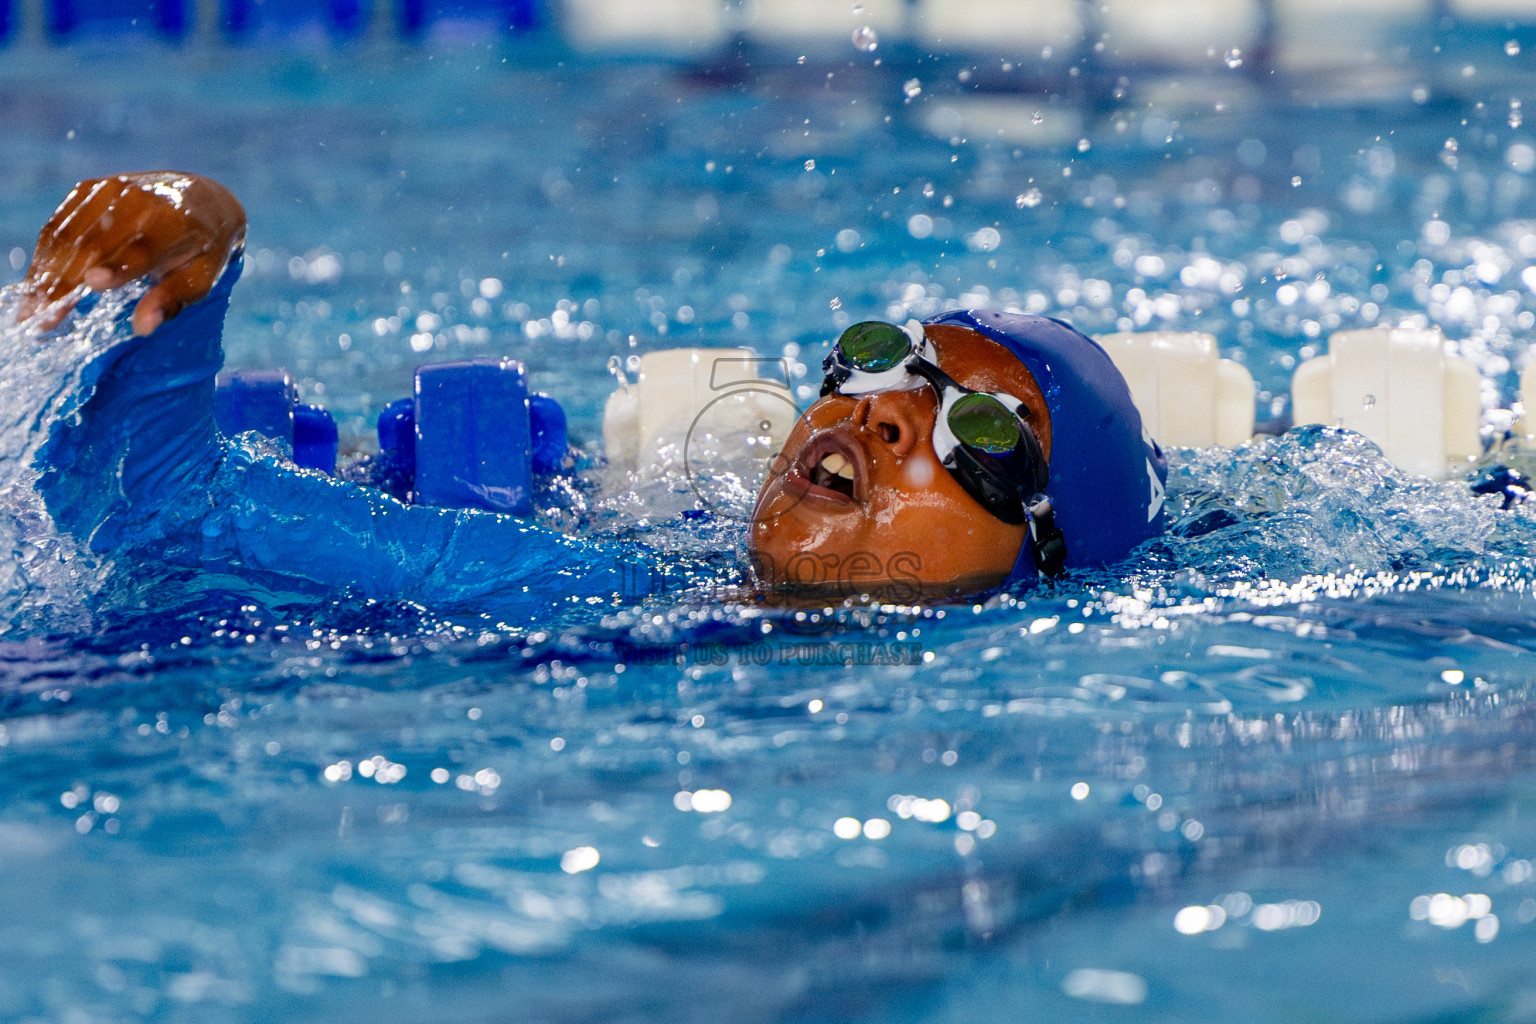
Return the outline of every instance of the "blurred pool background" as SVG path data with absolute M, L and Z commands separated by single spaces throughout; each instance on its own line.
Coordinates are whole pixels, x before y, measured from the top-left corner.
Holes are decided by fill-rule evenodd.
M 1490 1020 L 1536 1020 L 1536 858 L 1531 513 L 1398 473 L 1358 438 L 1305 430 L 1234 452 L 1175 452 L 1172 535 L 1130 568 L 976 606 L 853 606 L 782 617 L 683 586 L 611 608 L 554 608 L 538 630 L 345 601 L 297 613 L 250 603 L 39 634 L 8 622 L 0 655 L 0 1018 L 9 1021 L 461 1021 Z M 503 2 L 0 0 L 0 281 L 20 279 L 38 227 L 76 179 L 122 169 L 184 167 L 229 183 L 251 213 L 249 252 L 225 336 L 231 366 L 287 366 L 358 449 L 422 361 L 512 354 L 571 409 L 575 436 L 595 453 L 610 359 L 680 344 L 751 345 L 808 373 L 847 322 L 989 304 L 1065 316 L 1090 333 L 1164 326 L 1208 330 L 1255 375 L 1259 416 L 1284 415 L 1290 372 L 1341 327 L 1434 323 L 1482 372 L 1486 439 L 1501 437 L 1536 320 L 1535 140 L 1524 122 L 1536 52 L 1536 5 L 1488 0 L 982 0 Z M 686 552 L 732 550 L 738 539 L 651 516 L 677 487 L 613 499 L 602 528 Z

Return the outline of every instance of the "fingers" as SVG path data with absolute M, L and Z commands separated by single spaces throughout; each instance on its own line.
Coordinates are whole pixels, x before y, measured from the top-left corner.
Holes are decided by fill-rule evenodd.
M 103 291 L 118 287 L 158 270 L 163 273 L 176 267 L 185 257 L 165 252 L 157 253 L 150 242 L 141 237 L 135 237 L 126 241 L 113 252 L 103 257 L 79 276 L 93 291 Z
M 103 256 L 121 250 L 133 241 L 141 226 L 142 217 L 131 216 L 132 211 L 120 211 L 115 204 L 129 184 L 124 179 L 101 179 L 81 182 L 57 209 L 39 233 L 38 242 L 22 288 L 28 297 L 23 306 L 23 315 L 55 303 L 78 290 L 87 271 L 100 262 Z
M 146 276 L 158 281 L 135 308 L 135 333 L 146 333 L 207 293 L 231 255 L 244 240 L 245 214 L 235 196 L 213 180 L 176 172 L 157 171 L 82 181 L 66 198 L 41 230 L 32 263 L 21 287 L 20 317 L 37 319 L 46 329 L 57 325 L 87 290 L 106 291 Z
M 226 265 L 227 257 L 223 252 L 212 251 L 199 254 L 155 285 L 141 298 L 134 311 L 132 319 L 134 334 L 143 336 L 154 332 L 163 322 L 176 316 L 186 307 L 206 297 Z

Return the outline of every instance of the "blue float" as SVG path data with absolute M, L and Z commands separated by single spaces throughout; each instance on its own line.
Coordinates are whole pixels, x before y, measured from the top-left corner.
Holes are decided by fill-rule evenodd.
M 329 475 L 334 474 L 337 459 L 339 432 L 334 417 L 324 408 L 312 405 L 300 404 L 293 407 L 293 461 L 302 468 L 316 469 Z
M 292 445 L 294 438 L 294 407 L 296 403 L 296 390 L 289 373 L 280 370 L 242 370 L 219 375 L 215 393 L 215 419 L 221 431 L 231 437 L 251 430 Z
M 222 0 L 221 28 L 226 37 L 235 41 L 243 41 L 262 35 L 290 36 L 317 29 L 337 38 L 348 39 L 358 37 L 367 26 L 373 8 L 370 0 Z
M 379 455 L 370 462 L 367 475 L 373 485 L 405 503 L 523 514 L 531 510 L 532 476 L 559 473 L 570 467 L 566 415 L 558 402 L 546 395 L 528 393 L 525 366 L 514 359 L 480 359 L 422 366 L 416 370 L 414 396 L 390 403 L 378 418 Z M 232 437 L 250 430 L 290 445 L 295 465 L 335 474 L 339 432 L 332 414 L 320 407 L 298 403 L 292 377 L 284 370 L 240 370 L 219 376 L 215 393 L 214 419 L 223 434 Z
M 529 407 L 531 438 L 530 455 L 531 467 L 535 474 L 548 475 L 561 472 L 569 468 L 569 453 L 568 434 L 565 413 L 557 401 L 547 395 L 536 393 L 529 396 Z
M 302 468 L 316 469 L 331 475 L 335 472 L 338 444 L 338 429 L 333 417 L 323 408 L 298 403 L 290 374 L 280 370 L 243 370 L 220 375 L 215 392 L 215 420 L 221 432 L 231 437 L 250 430 L 291 445 L 294 463 Z
M 190 22 L 190 6 L 188 0 L 47 0 L 45 22 L 49 34 L 62 41 L 89 35 L 117 35 L 151 32 L 169 40 L 179 41 L 186 35 Z
M 516 360 L 479 359 L 418 367 L 415 383 L 415 479 L 412 498 L 416 504 L 522 514 L 531 510 L 532 474 L 531 459 L 532 433 L 525 368 Z
M 400 501 L 409 502 L 415 479 L 415 402 L 413 398 L 403 398 L 390 403 L 379 416 L 377 426 L 380 453 L 370 468 L 370 477 L 373 484 Z
M 446 23 L 484 23 L 506 32 L 527 32 L 540 26 L 541 0 L 400 0 L 398 10 L 400 34 L 407 38 L 417 38 L 436 26 Z

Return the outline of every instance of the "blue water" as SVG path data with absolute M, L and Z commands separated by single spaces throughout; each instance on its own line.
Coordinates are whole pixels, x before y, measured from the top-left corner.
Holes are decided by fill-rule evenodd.
M 634 604 L 563 612 L 527 631 L 436 609 L 335 603 L 272 615 L 259 598 L 196 612 L 97 615 L 107 583 L 57 562 L 15 459 L 47 412 L 36 394 L 67 360 L 6 337 L 7 359 L 37 375 L 4 398 L 5 607 L 19 610 L 0 640 L 0 1013 L 4 1021 L 393 1021 L 1536 1020 L 1536 757 L 1531 655 L 1534 513 L 1396 472 L 1361 438 L 1313 428 L 1230 452 L 1173 452 L 1174 531 L 1130 566 L 985 604 L 766 611 L 739 603 L 718 563 Z M 837 63 L 599 64 L 529 47 L 313 56 L 161 54 L 152 80 L 139 59 L 13 52 L 0 67 L 0 248 L 16 281 L 37 227 L 77 177 L 168 165 L 220 177 L 251 212 L 250 252 L 226 333 L 230 366 L 286 366 L 342 420 L 344 445 L 365 449 L 372 417 L 426 359 L 513 354 L 572 411 L 573 432 L 595 453 L 609 358 L 680 344 L 746 344 L 814 368 L 829 337 L 851 319 L 988 303 L 1066 315 L 1091 333 L 1123 326 L 1205 328 L 1255 373 L 1267 417 L 1293 366 L 1339 327 L 1418 320 L 1439 324 L 1484 371 L 1489 407 L 1507 405 L 1535 318 L 1530 134 L 1510 109 L 1527 68 L 1494 39 L 1468 57 L 1345 82 L 1319 77 L 1258 88 L 1240 74 L 1092 81 L 1046 95 L 1007 93 L 1005 72 L 943 60 Z M 577 495 L 550 518 L 599 535 L 637 535 L 687 564 L 740 538 L 679 529 L 680 481 Z M 1004 101 L 1029 139 L 999 139 L 963 100 Z

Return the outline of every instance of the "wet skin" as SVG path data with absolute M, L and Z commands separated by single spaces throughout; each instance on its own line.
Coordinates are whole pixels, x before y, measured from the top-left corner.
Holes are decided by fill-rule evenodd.
M 931 442 L 938 396 L 927 386 L 912 390 L 880 392 L 860 397 L 828 395 L 811 406 L 795 425 L 759 495 L 750 541 L 755 563 L 762 580 L 771 587 L 812 588 L 844 596 L 868 593 L 920 596 L 973 592 L 1001 583 L 1014 566 L 1028 529 L 1024 524 L 1008 525 L 988 514 L 941 464 Z M 948 324 L 926 328 L 943 370 L 968 389 L 1016 395 L 1030 409 L 1028 419 L 1049 458 L 1052 434 L 1045 400 L 1034 378 L 1006 348 L 969 329 Z
M 154 171 L 81 181 L 42 228 L 27 276 L 22 283 L 21 320 L 34 318 L 42 329 L 55 328 L 88 290 L 105 291 L 147 275 L 152 285 L 136 306 L 131 320 L 136 334 L 146 335 L 190 305 L 206 297 L 234 253 L 243 245 L 247 218 L 239 202 L 225 187 L 209 179 L 180 172 Z
M 900 596 L 971 592 L 1000 583 L 1014 566 L 1027 527 L 1004 524 L 986 513 L 940 464 L 931 443 L 936 397 L 930 387 L 858 397 L 831 395 L 815 403 L 798 421 L 759 497 L 750 543 L 762 578 L 769 586 L 827 590 L 842 595 L 886 591 Z M 155 171 L 86 180 L 77 185 L 44 226 L 22 288 L 20 315 L 46 330 L 57 325 L 88 290 L 104 291 L 147 276 L 152 285 L 133 310 L 134 333 L 144 335 L 206 296 L 245 238 L 245 213 L 233 194 L 213 180 L 179 172 Z M 1035 380 L 1005 348 L 966 328 L 946 326 L 927 328 L 944 371 L 973 390 L 1008 393 L 1024 400 L 1046 456 L 1052 447 L 1048 410 Z

